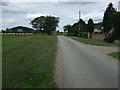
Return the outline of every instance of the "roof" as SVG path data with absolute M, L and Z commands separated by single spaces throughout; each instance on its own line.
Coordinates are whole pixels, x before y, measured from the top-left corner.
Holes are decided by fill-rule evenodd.
M 17 26 L 10 29 L 14 30 L 13 29 L 15 30 L 16 29 L 23 29 L 30 30 L 34 30 L 34 29 L 27 27 L 21 26 Z

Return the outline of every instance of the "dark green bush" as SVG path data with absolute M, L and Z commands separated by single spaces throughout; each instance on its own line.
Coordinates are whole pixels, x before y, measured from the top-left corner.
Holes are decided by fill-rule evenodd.
M 106 37 L 104 40 L 107 42 L 112 43 L 114 42 L 114 40 L 112 36 L 108 36 L 110 37 Z
M 70 36 L 75 36 L 75 33 L 69 33 L 68 31 L 67 35 Z
M 87 38 L 88 32 L 80 32 L 80 37 L 85 38 Z
M 96 34 L 98 34 L 98 32 L 93 32 Z

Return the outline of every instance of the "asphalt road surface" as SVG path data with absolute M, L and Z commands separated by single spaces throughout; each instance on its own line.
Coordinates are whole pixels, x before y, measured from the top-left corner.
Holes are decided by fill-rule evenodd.
M 118 61 L 115 59 L 107 55 L 100 53 L 94 49 L 88 47 L 81 43 L 76 41 L 69 38 L 67 38 L 63 36 L 58 36 L 58 55 L 57 59 L 59 60 L 59 70 L 61 70 L 60 73 L 59 77 L 60 81 L 59 84 L 62 85 L 63 88 L 118 88 Z

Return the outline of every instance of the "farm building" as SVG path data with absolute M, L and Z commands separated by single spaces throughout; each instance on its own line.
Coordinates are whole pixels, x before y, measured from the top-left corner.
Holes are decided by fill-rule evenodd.
M 34 29 L 22 26 L 16 26 L 18 27 L 14 27 L 10 29 L 5 30 L 8 32 L 34 32 L 35 30 Z

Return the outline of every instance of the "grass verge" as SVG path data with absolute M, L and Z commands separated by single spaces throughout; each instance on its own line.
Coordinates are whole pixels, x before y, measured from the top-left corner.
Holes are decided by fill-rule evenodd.
M 114 47 L 120 46 L 120 45 L 119 45 L 115 43 L 108 43 L 102 40 L 89 39 L 85 38 L 81 38 L 69 36 L 68 37 L 81 42 L 87 44 L 99 46 L 116 46 Z
M 2 66 L 3 64 L 2 71 L 3 71 L 2 74 L 3 75 L 2 80 L 2 87 L 5 88 L 50 88 L 51 86 L 49 85 L 53 80 L 55 57 L 57 45 L 57 37 L 55 36 L 45 36 L 41 35 L 37 36 L 37 35 L 35 36 L 3 36 L 2 49 L 3 49 L 2 54 Z
M 119 61 L 120 59 L 120 52 L 114 52 L 107 54 L 113 57 L 118 59 Z

